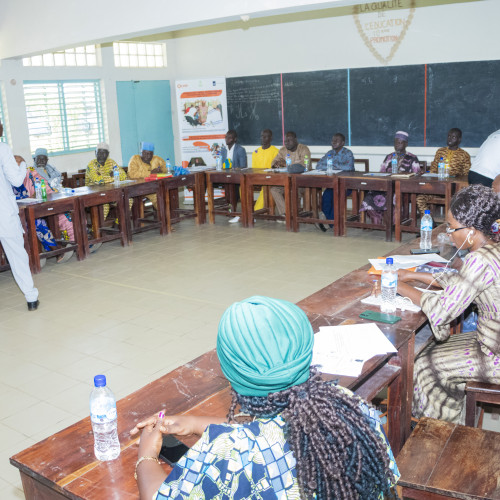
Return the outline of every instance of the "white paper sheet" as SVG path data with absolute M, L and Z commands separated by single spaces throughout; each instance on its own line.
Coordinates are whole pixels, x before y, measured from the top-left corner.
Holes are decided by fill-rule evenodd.
M 444 263 L 449 262 L 439 255 L 434 253 L 430 254 L 414 255 L 396 255 L 390 256 L 393 260 L 394 265 L 396 269 L 406 269 L 419 266 L 427 263 L 428 262 L 440 262 Z M 386 258 L 382 259 L 368 259 L 371 265 L 377 270 L 382 270 L 382 269 L 386 262 Z
M 364 362 L 378 354 L 385 354 L 389 352 L 396 352 L 395 348 L 374 322 L 363 324 L 321 327 L 319 332 L 315 334 L 312 364 L 318 364 L 322 372 L 340 375 L 357 376 L 361 373 Z

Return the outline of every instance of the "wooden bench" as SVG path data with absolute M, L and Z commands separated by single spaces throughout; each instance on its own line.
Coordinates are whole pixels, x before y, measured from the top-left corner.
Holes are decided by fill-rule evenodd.
M 401 475 L 398 485 L 402 488 L 403 498 L 436 500 L 452 498 L 467 499 L 500 499 L 500 433 L 493 432 L 428 418 L 422 418 L 407 441 L 398 457 L 397 462 Z

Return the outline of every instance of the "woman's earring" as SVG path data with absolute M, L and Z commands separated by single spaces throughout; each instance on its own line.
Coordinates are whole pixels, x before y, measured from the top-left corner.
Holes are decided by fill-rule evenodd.
M 467 236 L 467 240 L 470 245 L 474 244 L 473 243 L 473 239 L 472 241 L 470 234 L 471 236 L 471 232 L 469 232 Z

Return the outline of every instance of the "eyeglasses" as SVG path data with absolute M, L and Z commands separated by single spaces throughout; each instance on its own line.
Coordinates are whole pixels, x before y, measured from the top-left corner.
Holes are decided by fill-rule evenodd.
M 446 229 L 446 233 L 449 234 L 455 233 L 454 232 L 459 230 L 466 229 L 466 227 L 453 228 L 447 227 Z

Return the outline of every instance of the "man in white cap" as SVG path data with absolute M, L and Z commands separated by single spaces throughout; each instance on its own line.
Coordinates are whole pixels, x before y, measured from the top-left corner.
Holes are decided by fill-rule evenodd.
M 55 167 L 48 163 L 48 153 L 47 149 L 43 148 L 37 148 L 33 157 L 34 161 L 34 170 L 54 189 L 58 189 L 62 184 L 62 180 L 61 173 Z
M 26 175 L 26 163 L 21 160 L 19 166 L 9 146 L 4 143 L 0 143 L 0 241 L 11 268 L 12 273 L 19 287 L 25 296 L 29 311 L 36 310 L 39 304 L 38 297 L 38 291 L 34 286 L 29 264 L 29 258 L 24 246 L 23 231 L 19 216 L 18 208 L 12 187 L 21 185 Z M 3 126 L 0 122 L 0 138 L 3 134 Z
M 392 152 L 385 157 L 380 169 L 381 172 L 402 173 L 420 173 L 420 164 L 417 156 L 406 151 L 408 144 L 408 133 L 403 131 L 397 131 L 394 137 L 394 152 Z M 368 191 L 365 195 L 359 211 L 366 211 L 374 224 L 382 224 L 384 213 L 387 209 L 387 200 L 384 192 L 374 191 Z M 397 172 L 392 172 L 392 160 L 396 158 L 397 166 Z

